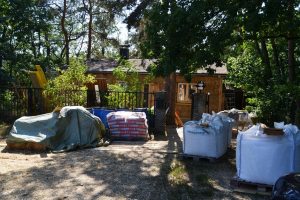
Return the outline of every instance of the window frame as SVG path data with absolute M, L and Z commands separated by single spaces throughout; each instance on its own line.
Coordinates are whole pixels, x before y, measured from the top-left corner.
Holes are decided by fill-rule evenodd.
M 195 83 L 184 83 L 180 82 L 182 83 L 177 83 L 177 87 L 176 100 L 177 103 L 191 103 L 192 101 L 191 97 L 192 93 L 192 91 L 197 92 L 197 88 Z

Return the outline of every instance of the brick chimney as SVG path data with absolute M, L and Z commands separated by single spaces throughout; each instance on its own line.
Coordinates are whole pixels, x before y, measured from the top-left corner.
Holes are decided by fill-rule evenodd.
M 120 48 L 120 54 L 121 58 L 125 59 L 129 59 L 129 49 L 130 45 L 126 44 L 125 45 L 121 45 Z

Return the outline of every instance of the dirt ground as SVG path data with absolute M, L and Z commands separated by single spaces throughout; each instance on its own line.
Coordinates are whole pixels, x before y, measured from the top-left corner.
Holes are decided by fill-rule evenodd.
M 146 142 L 139 141 L 127 142 L 114 142 L 107 147 L 102 147 L 55 154 L 51 153 L 15 152 L 7 152 L 5 149 L 5 140 L 0 140 L 0 199 L 97 199 L 140 199 L 147 200 L 153 199 L 157 200 L 164 199 L 243 199 L 248 200 L 253 199 L 269 199 L 269 196 L 252 195 L 234 192 L 230 187 L 230 179 L 235 175 L 235 154 L 234 149 L 229 149 L 226 155 L 216 162 L 212 163 L 205 160 L 195 161 L 187 159 L 182 160 L 177 156 L 182 150 L 182 129 L 168 129 L 168 137 L 163 137 L 158 140 L 153 140 Z M 179 182 L 175 184 L 170 179 L 170 171 L 175 162 L 180 162 L 184 169 L 184 183 Z

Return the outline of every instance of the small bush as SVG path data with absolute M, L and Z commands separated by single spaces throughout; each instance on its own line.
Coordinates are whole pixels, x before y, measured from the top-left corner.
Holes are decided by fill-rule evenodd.
M 91 75 L 85 75 L 86 70 L 86 66 L 84 65 L 82 61 L 78 60 L 72 59 L 67 70 L 61 71 L 61 75 L 53 79 L 48 81 L 45 88 L 45 93 L 52 105 L 61 107 L 67 105 L 86 105 L 87 94 L 86 90 L 87 90 L 86 84 L 95 82 L 95 77 Z

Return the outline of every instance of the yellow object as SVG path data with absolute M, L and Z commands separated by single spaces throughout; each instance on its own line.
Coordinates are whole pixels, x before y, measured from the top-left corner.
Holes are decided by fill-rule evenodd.
M 27 71 L 27 72 L 30 76 L 32 83 L 33 88 L 41 89 L 45 89 L 44 88 L 47 82 L 44 72 L 40 65 L 35 65 L 36 69 L 36 71 Z M 49 102 L 49 101 L 43 92 L 42 94 L 43 102 L 42 100 L 43 107 L 43 111 L 46 112 L 50 111 Z
M 36 69 L 36 71 L 29 71 L 29 72 L 32 82 L 34 88 L 44 88 L 44 87 L 47 82 L 45 75 L 40 65 L 35 65 Z

